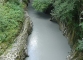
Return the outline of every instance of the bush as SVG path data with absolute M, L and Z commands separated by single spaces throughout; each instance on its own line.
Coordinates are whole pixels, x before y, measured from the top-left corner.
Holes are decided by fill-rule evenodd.
M 15 36 L 20 28 L 20 25 L 23 21 L 24 15 L 23 11 L 20 6 L 18 6 L 15 4 L 11 4 L 8 2 L 4 5 L 0 5 L 0 42 L 6 41 L 11 39 L 11 38 Z
M 0 49 L 1 47 L 0 51 L 0 55 L 3 54 L 4 51 L 10 46 L 11 46 L 11 45 L 14 41 L 14 39 L 18 34 L 22 26 L 24 19 L 24 12 L 22 8 L 21 9 L 21 5 L 16 4 L 18 3 L 14 3 L 6 2 L 8 3 L 4 3 L 4 5 L 0 4 Z
M 20 0 L 5 0 L 5 2 L 7 2 L 14 3 L 19 5 L 20 4 Z
M 51 15 L 55 18 L 59 18 L 62 22 L 64 19 L 64 21 L 68 20 L 72 20 L 73 15 L 73 11 L 75 7 L 75 2 L 78 0 L 63 0 L 65 1 L 61 0 L 57 0 L 53 3 L 54 9 L 52 11 Z
M 78 43 L 79 41 L 77 48 L 75 48 L 79 51 L 83 51 L 83 40 L 79 40 Z
M 38 11 L 43 12 L 47 9 L 50 4 L 52 4 L 52 0 L 34 0 L 32 6 Z

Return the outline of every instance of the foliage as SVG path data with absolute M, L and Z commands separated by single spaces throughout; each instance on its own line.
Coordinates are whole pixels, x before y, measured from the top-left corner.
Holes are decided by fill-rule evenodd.
M 82 51 L 83 49 L 83 40 L 79 40 L 78 42 L 79 42 L 77 49 L 76 47 L 77 50 Z
M 3 52 L 14 42 L 14 39 L 18 34 L 20 29 L 20 30 L 24 19 L 24 12 L 22 8 L 21 5 L 18 5 L 17 3 L 14 2 L 12 2 L 13 0 L 10 0 L 9 2 L 4 3 L 4 5 L 0 4 L 0 48 L 2 48 L 0 49 L 0 55 L 3 54 Z M 15 1 L 15 0 L 14 0 Z M 11 1 L 11 2 L 10 2 Z
M 14 3 L 19 5 L 20 4 L 20 0 L 5 0 L 5 2 L 9 2 Z M 28 3 L 28 0 L 21 0 L 25 3 Z
M 51 13 L 54 18 L 56 18 L 56 17 L 60 19 L 61 21 L 65 20 L 64 21 L 68 20 L 72 20 L 73 14 L 72 15 L 74 8 L 75 10 L 75 2 L 78 0 L 56 0 L 54 4 L 53 2 L 54 9 L 52 11 L 52 13 Z
M 5 2 L 7 2 L 14 3 L 19 5 L 20 4 L 20 0 L 5 0 Z
M 52 0 L 34 0 L 32 5 L 36 10 L 41 12 L 45 11 L 52 2 Z
M 28 0 L 23 0 L 23 2 L 28 3 Z
M 20 6 L 18 6 L 15 4 L 11 4 L 8 2 L 6 3 L 4 4 L 6 5 L 0 5 L 0 42 L 8 41 L 9 40 L 16 35 L 19 29 L 20 29 L 20 25 L 23 21 L 24 14 L 23 11 Z

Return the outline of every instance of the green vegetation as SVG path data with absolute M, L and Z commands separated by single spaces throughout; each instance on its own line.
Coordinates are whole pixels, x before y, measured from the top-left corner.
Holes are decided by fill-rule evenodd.
M 6 3 L 4 6 L 0 5 L 1 8 L 0 8 L 0 41 L 2 42 L 2 41 L 9 40 L 9 39 L 12 36 L 12 34 L 16 34 L 17 33 L 16 31 L 18 30 L 17 28 L 19 27 L 19 23 L 21 23 L 23 21 L 23 17 L 24 15 L 23 15 L 23 10 L 20 7 L 14 4 L 9 4 L 9 3 Z M 8 36 L 9 34 L 10 36 Z M 16 29 L 17 29 L 17 30 Z
M 42 12 L 46 10 L 51 3 L 52 5 L 52 0 L 34 0 L 32 5 L 37 11 L 41 11 Z
M 10 1 L 15 1 L 15 0 L 10 0 L 9 2 L 4 3 L 4 5 L 0 4 L 0 56 L 14 42 L 14 39 L 18 34 L 20 32 L 20 29 L 22 28 L 22 25 L 24 20 L 24 11 L 20 4 L 18 5 L 18 3 L 14 3 L 12 2 L 11 4 Z M 17 0 L 16 1 L 17 1 Z
M 52 10 L 52 13 L 51 13 L 53 17 L 55 17 L 55 18 L 57 17 L 57 18 L 59 18 L 62 22 L 64 19 L 65 21 L 72 20 L 72 18 L 74 13 L 73 11 L 74 11 L 74 8 L 75 8 L 75 3 L 77 0 L 65 0 L 63 1 L 63 0 L 56 0 L 56 2 L 55 3 L 53 3 L 53 7 L 55 8 Z M 55 16 L 56 16 L 56 17 Z
M 77 50 L 82 51 L 83 49 L 83 40 L 81 41 L 82 40 L 77 41 L 79 42 L 77 49 Z
M 14 4 L 20 5 L 21 4 L 23 5 L 23 4 L 25 5 L 25 4 L 28 4 L 28 0 L 22 0 L 22 2 L 20 0 L 5 0 L 5 2 L 15 3 Z M 23 4 L 22 4 L 23 3 Z
M 20 0 L 5 0 L 5 2 L 16 3 L 16 4 L 20 4 Z

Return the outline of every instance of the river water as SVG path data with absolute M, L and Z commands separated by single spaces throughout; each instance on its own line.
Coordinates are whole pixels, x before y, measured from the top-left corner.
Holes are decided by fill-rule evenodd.
M 29 37 L 28 42 L 28 47 L 27 45 L 28 51 L 29 52 L 27 52 L 29 56 L 30 57 L 28 57 L 24 60 L 68 60 L 66 58 L 68 54 L 68 51 L 69 53 L 71 49 L 70 48 L 68 44 L 68 39 L 67 41 L 66 37 L 63 36 L 63 34 L 59 29 L 59 25 L 56 23 L 50 21 L 50 16 L 40 12 L 35 11 L 33 7 L 32 8 L 31 3 L 28 7 L 28 12 L 33 23 L 33 29 L 32 33 Z

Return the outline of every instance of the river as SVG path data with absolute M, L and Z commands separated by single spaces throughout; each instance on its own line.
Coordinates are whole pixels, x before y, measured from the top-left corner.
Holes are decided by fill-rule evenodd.
M 68 46 L 68 41 L 64 35 L 63 37 L 63 33 L 59 30 L 59 25 L 56 23 L 50 21 L 50 16 L 41 12 L 39 12 L 35 11 L 33 7 L 31 5 L 31 3 L 28 7 L 28 12 L 33 23 L 33 29 L 32 33 L 29 37 L 28 42 L 28 47 L 27 45 L 28 50 L 27 54 L 28 52 L 29 57 L 28 57 L 24 60 L 68 60 L 66 58 L 69 53 L 67 53 L 71 51 L 69 50 L 71 50 L 69 44 Z

